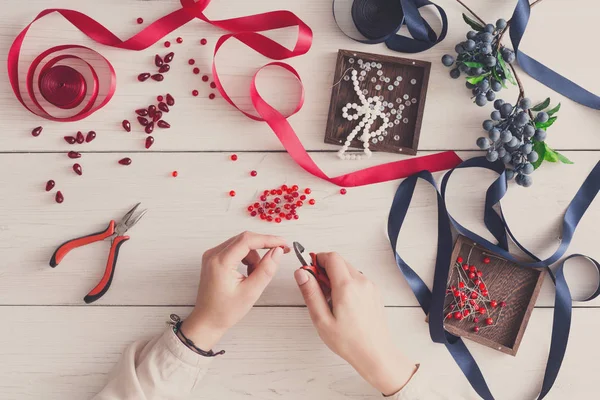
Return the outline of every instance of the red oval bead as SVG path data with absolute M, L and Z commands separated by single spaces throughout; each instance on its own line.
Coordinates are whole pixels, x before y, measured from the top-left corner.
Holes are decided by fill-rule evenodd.
M 159 74 L 155 74 L 151 76 L 152 79 L 156 81 L 163 81 L 164 77 L 162 74 L 158 73 Z
M 310 199 L 309 202 L 310 205 L 315 205 L 316 203 L 315 199 Z
M 147 126 L 149 122 L 146 118 L 139 116 L 138 115 L 137 119 L 140 124 L 140 125 L 145 126 Z
M 145 141 L 145 148 L 148 149 L 152 146 L 154 142 L 154 138 L 152 136 L 148 136 Z
M 119 164 L 124 165 L 130 165 L 132 162 L 131 158 L 127 157 L 118 161 Z
M 158 105 L 158 109 L 166 113 L 168 113 L 170 110 L 167 104 L 161 101 Z
M 269 222 L 272 222 L 273 220 L 274 219 L 270 216 L 267 216 L 266 220 Z
M 150 78 L 151 74 L 149 73 L 142 73 L 137 76 L 138 81 L 143 82 Z
M 202 45 L 206 45 L 207 43 L 207 39 L 203 38 L 200 40 L 200 44 Z
M 141 108 L 143 109 L 138 109 L 135 111 L 137 115 L 144 117 L 142 116 L 146 116 L 148 115 L 148 111 L 149 110 Z
M 153 118 L 152 118 L 154 122 L 155 122 L 161 119 L 163 115 L 162 111 L 156 111 L 153 116 Z
M 61 203 L 64 201 L 64 197 L 61 191 L 57 191 L 55 197 L 55 201 L 60 204 Z
M 480 307 L 482 308 L 479 308 L 478 312 L 480 312 L 478 313 L 482 315 L 486 314 L 486 309 L 484 307 Z
M 277 217 L 276 219 L 275 217 L 275 222 L 277 223 L 281 223 L 281 218 Z
M 348 191 L 344 188 L 343 188 L 341 189 L 340 190 L 340 194 L 345 195 L 347 192 Z
M 75 173 L 79 175 L 82 175 L 82 168 L 80 164 L 76 163 L 74 164 L 73 164 L 72 168 Z
M 154 116 L 157 110 L 156 106 L 152 105 L 151 104 L 148 108 L 148 115 L 151 119 Z
M 211 101 L 212 100 L 215 98 L 215 94 L 214 93 L 210 93 L 208 97 Z
M 155 59 L 154 61 L 156 66 L 159 67 L 163 66 L 164 65 L 164 61 L 161 57 L 161 56 L 157 54 L 155 55 Z
M 179 37 L 178 36 L 176 40 L 179 44 L 183 43 L 183 38 Z
M 194 90 L 193 89 L 192 94 L 194 97 L 198 96 L 199 93 L 198 90 Z
M 96 134 L 95 131 L 89 131 L 86 136 L 85 141 L 88 143 L 92 141 L 96 138 Z
M 81 157 L 81 153 L 73 151 L 69 151 L 67 154 L 69 158 L 73 159 L 77 159 Z
M 257 216 L 257 212 L 255 211 L 253 211 L 249 214 L 253 217 Z
M 236 194 L 237 193 L 233 190 L 232 189 L 229 193 L 229 196 L 234 197 Z
M 300 219 L 299 218 L 299 216 L 295 214 L 294 213 L 293 218 L 296 220 Z
M 154 128 L 154 122 L 150 122 L 146 127 L 145 125 L 145 129 L 144 129 L 147 134 L 151 134 L 153 132 Z
M 143 18 L 139 17 L 138 19 L 137 17 L 137 22 L 138 24 L 142 24 L 144 22 Z
M 188 62 L 189 65 L 193 65 L 195 64 L 195 60 L 193 59 L 189 59 Z
M 500 302 L 500 304 L 501 307 L 506 307 L 507 305 L 508 304 L 504 301 Z
M 129 121 L 127 120 L 123 120 L 122 125 L 124 129 L 128 132 L 131 132 L 131 125 Z
M 80 144 L 84 143 L 85 139 L 81 131 L 78 131 L 76 135 L 76 141 L 79 145 Z
M 310 188 L 306 188 L 304 191 L 304 193 L 308 195 L 308 194 L 312 194 L 310 193 L 312 192 Z
M 496 308 L 498 306 L 498 302 L 496 300 L 492 300 L 490 303 L 490 305 L 492 308 Z
M 167 129 L 171 127 L 169 123 L 163 120 L 160 120 L 156 122 L 158 127 L 163 129 Z
M 157 97 L 157 101 L 160 102 L 162 102 L 164 99 L 162 95 L 158 95 Z
M 299 199 L 303 201 L 306 200 L 306 196 L 304 195 L 302 195 L 298 198 L 301 198 Z
M 477 326 L 476 325 L 473 329 L 473 330 L 475 333 L 479 332 L 480 328 Z
M 164 58 L 164 60 L 166 63 L 170 63 L 174 58 L 174 54 L 175 53 L 172 52 L 168 53 Z
M 31 131 L 32 136 L 36 137 L 40 135 L 43 129 L 43 127 L 41 126 L 39 126 L 35 128 Z
M 215 89 L 217 87 L 215 82 L 211 82 L 210 85 L 211 88 Z
M 169 46 L 170 48 L 171 44 L 169 41 L 165 41 L 164 43 L 164 47 L 168 48 Z
M 460 264 L 462 264 L 463 260 L 463 258 L 459 256 L 456 261 Z
M 484 265 L 485 264 L 489 264 L 491 261 L 489 257 L 485 257 L 483 260 Z
M 52 190 L 55 186 L 55 181 L 53 180 L 48 180 L 46 184 L 45 190 L 48 191 Z
M 291 188 L 292 191 L 297 191 L 299 190 L 299 186 L 297 185 L 293 185 Z
M 173 106 L 175 103 L 175 99 L 170 94 L 166 94 L 166 102 L 168 106 Z
M 253 170 L 250 172 L 250 175 L 254 177 L 257 176 L 257 171 Z
M 473 322 L 476 323 L 480 322 L 479 321 L 479 319 L 480 318 L 477 317 L 473 318 Z
M 286 220 L 290 220 L 294 217 L 293 216 L 292 214 L 288 214 L 286 215 L 285 216 Z
M 488 325 L 492 325 L 493 323 L 493 319 L 491 318 L 487 318 L 485 321 L 486 324 Z
M 169 71 L 170 70 L 170 66 L 169 64 L 165 64 L 161 66 L 158 71 L 160 73 L 165 73 Z
M 230 158 L 232 161 L 236 161 L 238 158 L 239 157 L 235 154 L 232 154 L 230 157 Z M 272 192 L 271 192 L 271 194 L 276 194 Z
M 209 79 L 210 78 L 206 75 L 203 75 L 202 77 L 202 81 L 207 82 Z
M 76 138 L 72 136 L 64 136 L 64 139 L 67 143 L 72 144 L 76 143 Z
M 174 177 L 177 177 L 178 176 L 178 172 L 177 171 L 173 171 L 171 175 Z

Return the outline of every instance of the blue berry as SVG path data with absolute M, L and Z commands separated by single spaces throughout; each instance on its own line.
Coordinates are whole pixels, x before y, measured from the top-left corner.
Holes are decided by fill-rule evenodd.
M 531 108 L 532 104 L 531 100 L 528 98 L 522 98 L 519 104 L 522 109 L 527 110 Z
M 535 134 L 535 128 L 531 125 L 526 125 L 523 130 L 523 135 L 524 133 L 525 137 L 530 138 Z
M 533 144 L 529 143 L 522 145 L 521 150 L 522 150 L 524 154 L 528 154 L 532 152 L 533 150 Z
M 534 168 L 532 164 L 530 163 L 525 163 L 521 170 L 522 173 L 527 175 L 531 174 L 534 170 Z
M 507 143 L 511 141 L 513 137 L 510 131 L 503 131 L 501 134 L 501 138 L 502 142 Z
M 494 67 L 496 64 L 496 58 L 492 56 L 486 56 L 484 60 L 484 64 L 489 67 Z
M 477 36 L 477 32 L 475 31 L 469 31 L 466 36 L 468 40 L 469 39 L 475 39 Z
M 501 105 L 500 110 L 502 117 L 507 117 L 512 113 L 513 107 L 510 103 L 505 103 Z
M 465 51 L 464 47 L 460 44 L 457 44 L 455 47 L 455 52 L 459 54 L 463 54 Z
M 500 30 L 505 29 L 507 25 L 507 21 L 506 20 L 501 18 L 496 21 L 496 28 Z
M 478 94 L 475 99 L 475 103 L 479 106 L 483 106 L 487 103 L 487 99 L 485 95 L 481 94 Z
M 453 56 L 448 54 L 447 54 L 443 56 L 441 60 L 443 65 L 449 67 L 453 64 L 455 60 Z
M 494 32 L 495 28 L 494 25 L 490 24 L 487 24 L 484 29 L 486 31 L 484 32 L 490 33 L 490 34 Z
M 494 129 L 494 122 L 491 120 L 484 120 L 483 125 L 482 123 L 483 129 L 486 131 L 490 131 L 493 127 Z
M 505 173 L 507 180 L 511 180 L 513 179 L 515 175 L 514 170 L 510 169 L 506 169 Z
M 499 110 L 502 105 L 504 104 L 504 100 L 502 99 L 499 99 L 495 100 L 494 104 L 494 108 L 497 110 Z
M 545 131 L 541 129 L 537 129 L 535 132 L 535 133 L 533 138 L 537 141 L 544 141 L 547 135 L 546 131 Z
M 505 155 L 501 157 L 501 159 L 504 164 L 508 164 L 512 162 L 512 158 L 510 154 L 506 153 Z
M 494 150 L 490 150 L 486 155 L 486 159 L 491 162 L 494 162 L 498 160 L 498 153 Z
M 490 141 L 491 139 L 494 143 L 495 142 L 500 139 L 500 132 L 498 129 L 494 128 L 490 130 L 488 134 Z
M 490 115 L 491 119 L 495 121 L 500 121 L 501 119 L 501 115 L 499 111 L 493 111 Z
M 493 101 L 495 99 L 495 95 L 494 91 L 491 91 L 491 90 L 487 92 L 486 97 L 488 101 Z
M 539 158 L 539 156 L 537 152 L 535 151 L 533 151 L 527 155 L 527 157 L 528 161 L 532 162 L 536 162 Z
M 486 150 L 491 147 L 489 146 L 491 145 L 489 139 L 484 137 L 481 137 L 477 139 L 477 143 L 476 141 L 478 147 L 483 150 Z
M 471 51 L 475 49 L 476 45 L 475 41 L 474 41 L 470 39 L 463 43 L 463 48 L 468 51 Z
M 498 81 L 494 79 L 491 83 L 491 87 L 494 92 L 499 92 L 502 88 L 502 84 Z
M 543 123 L 548 121 L 549 117 L 549 115 L 545 112 L 542 111 L 537 114 L 535 118 L 536 121 L 539 122 Z
M 451 78 L 456 79 L 460 77 L 460 73 L 459 69 L 455 68 L 451 70 L 450 73 Z

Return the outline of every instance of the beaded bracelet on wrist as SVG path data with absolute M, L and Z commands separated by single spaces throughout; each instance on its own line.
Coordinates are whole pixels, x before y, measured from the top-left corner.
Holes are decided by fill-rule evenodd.
M 167 324 L 171 325 L 175 334 L 187 347 L 201 355 L 207 357 L 214 357 L 220 355 L 225 354 L 224 350 L 219 351 L 215 353 L 213 350 L 206 351 L 201 349 L 196 346 L 192 340 L 186 337 L 184 333 L 180 329 L 183 322 L 180 317 L 176 314 L 171 314 L 170 317 L 171 321 L 168 321 Z

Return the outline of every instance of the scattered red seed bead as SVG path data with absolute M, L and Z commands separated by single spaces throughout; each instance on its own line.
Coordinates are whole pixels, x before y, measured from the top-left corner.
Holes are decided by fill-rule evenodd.
M 154 140 L 153 136 L 148 136 L 145 141 L 145 148 L 148 149 L 153 145 L 154 141 Z
M 67 154 L 69 158 L 73 159 L 77 159 L 81 157 L 81 153 L 73 151 L 69 151 Z
M 164 98 L 162 95 L 158 95 L 156 99 L 157 99 L 158 102 L 163 102 Z
M 481 271 L 477 271 L 477 273 L 476 273 L 478 277 L 482 277 L 483 276 L 483 272 Z
M 315 205 L 316 203 L 315 199 L 310 199 L 309 202 L 310 205 Z
M 150 122 L 146 127 L 145 125 L 145 129 L 144 129 L 147 134 L 151 134 L 153 132 L 154 128 L 154 122 Z
M 160 73 L 165 73 L 169 71 L 170 70 L 170 66 L 169 64 L 165 64 L 161 66 L 158 71 Z
M 473 265 L 472 264 L 469 268 L 469 271 L 474 273 L 477 272 L 477 268 Z
M 496 300 L 492 300 L 490 303 L 490 305 L 492 308 L 496 308 L 498 306 L 498 302 Z
M 472 300 L 473 299 L 477 299 L 478 298 L 478 294 L 476 292 L 472 292 L 470 296 Z
M 178 171 L 173 171 L 171 175 L 173 176 L 171 177 L 177 177 L 178 175 Z
M 195 60 L 193 59 L 189 59 L 188 62 L 189 65 L 193 65 L 195 64 Z
M 206 45 L 207 43 L 207 39 L 203 38 L 200 40 L 200 44 L 202 45 Z
M 132 162 L 131 158 L 127 157 L 125 158 L 124 158 L 118 161 L 120 163 L 118 164 L 125 165 L 130 165 Z
M 473 272 L 470 272 L 468 275 L 468 276 L 470 279 L 474 279 L 476 276 L 477 275 Z
M 96 138 L 96 134 L 95 131 L 89 131 L 86 136 L 85 141 L 88 143 L 92 141 Z
M 485 257 L 483 260 L 484 265 L 485 264 L 489 264 L 491 261 L 489 257 Z
M 211 82 L 210 85 L 211 88 L 214 89 L 218 86 L 216 84 L 215 82 Z
M 154 80 L 159 82 L 164 80 L 164 76 L 162 74 L 158 73 L 153 75 L 150 77 Z
M 463 258 L 459 256 L 456 261 L 460 264 L 464 263 L 463 262 Z
M 235 197 L 236 193 L 234 190 L 232 190 L 229 192 L 229 196 L 231 197 Z
M 164 47 L 169 48 L 171 45 L 172 44 L 168 41 L 165 41 L 164 43 Z
M 174 106 L 175 102 L 175 100 L 172 95 L 168 94 L 166 94 L 166 102 L 168 106 Z
M 200 69 L 197 67 L 196 66 L 193 70 L 194 75 L 195 74 L 199 74 L 200 73 Z
M 446 319 L 451 319 L 453 318 L 453 314 L 451 313 L 449 313 L 446 315 Z
M 183 38 L 179 37 L 177 37 L 176 42 L 180 44 L 183 43 Z
M 212 100 L 215 99 L 215 95 L 214 93 L 210 93 L 208 97 L 211 101 Z
M 40 135 L 43 129 L 43 127 L 41 126 L 39 126 L 35 128 L 31 131 L 32 136 L 36 137 Z
M 484 289 L 485 291 L 486 287 L 484 283 L 483 282 L 478 285 L 479 289 L 483 291 Z
M 46 184 L 45 190 L 48 192 L 48 191 L 52 190 L 55 186 L 55 181 L 53 180 L 48 180 Z
M 166 55 L 165 54 L 164 60 L 166 63 L 170 63 L 173 60 L 174 56 L 174 52 L 171 52 Z
M 464 271 L 468 271 L 469 269 L 469 268 L 468 264 L 463 264 L 463 266 L 462 266 Z
M 460 288 L 464 288 L 465 286 L 463 282 L 459 282 L 458 287 Z
M 305 195 L 306 193 L 307 195 L 312 193 L 311 189 L 310 188 L 306 188 L 304 191 Z
M 131 132 L 131 125 L 129 121 L 127 120 L 123 120 L 122 125 L 124 129 L 128 132 Z
M 479 319 L 480 318 L 477 317 L 473 318 L 473 322 L 476 323 L 480 322 L 479 321 Z
M 194 90 L 193 89 L 192 94 L 194 97 L 198 96 L 199 93 L 198 90 Z
M 476 325 L 473 329 L 473 330 L 475 333 L 479 332 L 480 328 L 477 326 Z
M 253 177 L 257 176 L 257 172 L 256 170 L 252 170 L 250 173 L 251 176 Z
M 488 295 L 488 291 L 487 290 L 484 290 L 480 293 L 485 297 L 489 296 Z
M 486 314 L 486 309 L 484 307 L 480 307 L 478 311 L 479 313 L 479 314 L 483 315 Z
M 236 161 L 238 158 L 239 157 L 235 154 L 232 154 L 230 157 L 230 158 L 232 161 Z M 273 194 L 275 193 L 270 193 Z
M 275 222 L 277 223 L 281 223 L 281 218 L 277 217 L 279 218 L 275 218 Z
M 204 75 L 203 74 L 202 79 L 203 82 L 207 82 L 209 79 L 210 78 L 206 75 Z
M 504 301 L 501 301 L 500 304 L 501 307 L 506 307 L 507 305 L 508 304 Z
M 76 138 L 72 136 L 64 136 L 64 139 L 67 143 L 72 144 L 76 143 Z
M 150 78 L 151 74 L 149 73 L 142 73 L 137 76 L 138 81 L 143 82 Z
M 340 194 L 345 195 L 347 192 L 348 191 L 344 188 L 343 188 L 341 189 L 340 190 Z
M 76 163 L 71 167 L 76 174 L 81 176 L 82 174 L 82 168 L 80 164 Z
M 138 24 L 142 24 L 144 22 L 143 18 L 139 17 L 138 19 L 137 17 L 137 22 Z
M 293 185 L 291 188 L 292 191 L 297 191 L 299 190 L 299 186 L 297 185 Z
M 295 214 L 294 213 L 293 218 L 296 220 L 300 219 L 299 218 L 299 216 Z
M 61 191 L 57 191 L 55 197 L 56 204 L 57 203 L 63 203 L 64 199 L 64 197 Z
M 158 122 L 157 120 L 157 126 L 162 129 L 166 129 L 170 128 L 170 124 L 167 122 L 163 120 L 159 120 Z
M 493 319 L 491 318 L 487 318 L 485 321 L 486 325 L 492 325 L 493 323 Z

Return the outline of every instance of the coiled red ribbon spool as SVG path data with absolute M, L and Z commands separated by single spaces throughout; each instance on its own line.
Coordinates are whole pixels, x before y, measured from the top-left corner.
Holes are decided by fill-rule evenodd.
M 83 33 L 96 42 L 111 47 L 137 51 L 145 49 L 154 44 L 172 31 L 197 18 L 229 32 L 218 39 L 214 53 L 215 58 L 220 48 L 227 40 L 234 38 L 266 57 L 276 61 L 263 67 L 271 65 L 286 69 L 296 77 L 301 86 L 301 80 L 296 70 L 289 65 L 279 61 L 305 54 L 310 49 L 312 42 L 312 30 L 292 12 L 282 10 L 224 20 L 210 20 L 202 13 L 211 0 L 181 0 L 182 8 L 160 18 L 132 37 L 123 41 L 95 20 L 77 11 L 62 9 L 50 9 L 42 11 L 16 38 L 10 49 L 8 59 L 8 73 L 12 88 L 18 100 L 29 110 L 38 116 L 57 121 L 78 121 L 103 107 L 113 95 L 116 85 L 116 74 L 109 62 L 95 51 L 83 46 L 73 45 L 59 46 L 48 50 L 40 55 L 28 69 L 27 92 L 34 106 L 27 105 L 21 94 L 18 76 L 18 63 L 20 50 L 26 33 L 34 22 L 48 14 L 56 12 L 60 14 Z M 220 82 L 214 59 L 212 67 L 214 81 L 223 98 L 251 119 L 266 122 L 272 129 L 290 156 L 304 169 L 315 176 L 341 186 L 358 186 L 404 178 L 422 170 L 437 171 L 453 168 L 461 162 L 460 158 L 452 151 L 383 164 L 336 177 L 329 177 L 317 166 L 305 149 L 285 116 L 270 105 L 260 96 L 256 88 L 255 75 L 250 90 L 251 99 L 258 115 L 254 115 L 240 109 L 227 94 Z M 107 64 L 110 70 L 107 95 L 101 100 L 98 89 L 101 83 L 91 64 L 78 55 L 55 56 L 42 66 L 37 84 L 38 89 L 44 99 L 58 108 L 67 109 L 81 108 L 74 115 L 67 117 L 54 117 L 45 110 L 35 96 L 33 80 L 36 69 L 46 57 L 53 53 L 73 49 L 93 53 Z M 298 27 L 298 36 L 293 49 L 287 48 L 258 32 L 288 27 Z M 76 60 L 88 66 L 92 74 L 91 82 L 87 82 L 81 73 L 64 62 Z M 303 92 L 292 115 L 301 109 L 304 99 Z M 86 97 L 88 102 L 81 107 Z

